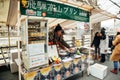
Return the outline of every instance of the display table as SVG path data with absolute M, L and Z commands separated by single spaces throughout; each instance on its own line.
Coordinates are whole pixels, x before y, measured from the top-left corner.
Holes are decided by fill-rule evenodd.
M 83 73 L 87 71 L 87 68 L 85 68 L 90 66 L 86 66 L 90 63 L 95 63 L 91 60 L 93 62 L 89 62 L 91 61 L 87 58 L 89 56 L 87 52 L 87 54 L 81 53 L 77 54 L 77 51 L 73 52 L 75 53 L 66 53 L 69 55 L 67 55 L 63 57 L 64 56 L 60 56 L 58 57 L 62 59 L 60 63 L 58 62 L 59 64 L 56 63 L 55 60 L 52 62 L 55 62 L 50 65 L 45 66 L 37 67 L 38 68 L 33 70 L 29 69 L 31 70 L 25 68 L 25 66 L 23 70 L 24 74 L 23 73 L 24 80 L 73 80 L 77 77 L 79 77 L 83 76 Z
M 83 72 L 81 68 L 81 58 L 77 56 L 77 58 L 72 59 L 72 58 L 67 60 L 67 59 L 62 61 L 62 62 L 58 64 L 54 64 L 40 69 L 37 71 L 29 72 L 24 74 L 24 79 L 27 80 L 49 80 L 47 79 L 52 80 L 68 80 L 68 78 L 72 77 L 78 74 L 79 74 L 83 75 L 82 71 Z

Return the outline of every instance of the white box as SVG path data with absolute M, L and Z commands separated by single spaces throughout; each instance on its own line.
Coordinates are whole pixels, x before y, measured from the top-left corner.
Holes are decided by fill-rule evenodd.
M 18 71 L 18 67 L 16 63 L 15 62 L 11 62 L 10 65 L 11 73 L 19 72 Z
M 97 63 L 93 65 L 91 65 L 89 69 L 90 69 L 90 73 L 91 75 L 100 79 L 102 79 L 106 77 L 107 75 L 107 71 L 108 67 Z
M 18 49 L 13 49 L 15 50 L 10 50 L 11 55 L 10 53 L 11 57 L 10 55 L 12 62 L 15 62 L 15 59 L 19 58 L 18 57 Z M 22 52 L 22 49 L 20 49 L 20 52 Z

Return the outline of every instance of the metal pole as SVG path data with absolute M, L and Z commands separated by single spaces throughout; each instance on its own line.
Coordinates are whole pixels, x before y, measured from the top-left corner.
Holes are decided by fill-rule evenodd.
M 18 27 L 17 25 L 18 29 L 17 32 L 18 40 L 18 44 L 17 42 L 18 46 L 18 59 L 19 63 L 18 67 L 19 73 L 19 80 L 21 80 L 21 64 L 20 51 L 20 37 L 19 39 L 20 35 L 20 27 L 21 23 L 20 18 L 20 1 L 18 0 Z
M 90 16 L 90 20 L 89 24 L 90 30 L 90 42 L 89 49 L 89 53 L 88 58 L 91 58 L 91 38 L 92 32 L 91 34 L 92 24 L 91 20 L 92 22 L 91 18 L 91 14 Z M 89 69 L 90 65 L 90 62 L 88 60 L 88 62 L 87 74 L 89 77 L 90 73 L 90 67 Z
M 116 24 L 116 19 L 114 19 L 114 34 L 116 34 L 116 26 L 115 28 Z
M 9 47 L 8 45 L 9 50 L 8 54 L 9 58 L 9 61 L 11 61 L 10 50 L 10 45 L 11 47 L 10 42 L 10 26 L 8 24 L 8 43 Z

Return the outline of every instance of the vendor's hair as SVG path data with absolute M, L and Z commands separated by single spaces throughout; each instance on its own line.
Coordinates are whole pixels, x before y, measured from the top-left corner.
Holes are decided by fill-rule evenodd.
M 62 28 L 60 24 L 57 24 L 57 25 L 54 30 L 54 32 L 56 32 L 60 30 L 62 30 Z

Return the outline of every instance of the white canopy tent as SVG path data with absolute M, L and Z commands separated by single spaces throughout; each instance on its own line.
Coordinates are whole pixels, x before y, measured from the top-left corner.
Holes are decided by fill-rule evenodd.
M 92 12 L 91 19 L 91 23 L 95 23 L 103 21 L 114 18 L 117 18 L 117 16 L 110 13 L 104 10 L 98 9 L 93 9 Z
M 97 3 L 100 8 L 106 11 L 108 11 L 108 12 L 113 14 L 117 16 L 117 18 L 116 19 L 112 19 L 104 21 L 101 22 L 101 27 L 103 27 L 107 28 L 108 32 L 113 32 L 115 35 L 117 30 L 120 26 L 120 0 L 98 0 L 98 3 Z M 108 23 L 109 23 L 109 24 L 108 25 Z
M 114 18 L 116 18 L 116 16 L 119 11 L 119 7 L 118 7 L 108 0 L 102 1 L 104 0 L 98 0 L 98 6 L 102 9 L 104 10 L 96 9 L 98 10 L 93 9 L 93 7 L 83 2 L 80 2 L 84 0 L 50 0 L 52 1 L 59 2 L 61 3 L 70 5 L 81 8 L 88 11 L 92 11 L 92 15 L 93 14 L 91 17 L 92 19 L 92 23 L 96 23 L 96 21 L 99 22 L 109 19 Z M 0 13 L 0 25 L 7 25 L 5 24 L 9 25 L 13 25 L 12 26 L 16 24 L 16 20 L 18 20 L 14 18 L 18 18 L 16 16 L 17 12 L 15 10 L 18 8 L 14 6 L 16 5 L 13 5 L 14 4 L 16 4 L 16 2 L 14 2 L 18 0 L 3 0 L 4 1 L 0 1 L 0 8 L 1 6 Z M 49 20 L 50 20 L 48 24 L 51 28 L 52 26 L 56 25 L 56 22 L 62 23 L 65 22 L 63 23 L 67 22 L 69 24 L 66 20 L 56 19 L 50 18 L 46 18 Z M 120 1 L 118 0 L 113 1 L 116 2 L 119 6 Z M 9 4 L 12 4 L 11 6 L 11 8 L 9 8 Z M 109 14 L 112 13 L 116 15 Z M 12 11 L 13 13 L 10 12 Z M 9 2 L 11 1 L 11 3 Z M 12 3 L 13 2 L 15 3 Z M 107 11 L 109 12 L 106 12 Z M 12 19 L 14 20 L 11 20 Z
M 97 23 L 94 21 L 100 22 L 106 19 L 115 18 L 115 16 L 107 13 L 106 11 L 102 12 L 102 10 L 95 10 L 95 11 L 94 13 L 93 7 L 85 4 L 81 2 L 77 2 L 77 0 L 56 0 L 54 1 L 60 2 L 62 3 L 71 5 L 77 7 L 81 8 L 88 11 L 92 11 L 93 15 L 91 17 L 91 21 L 89 22 L 93 23 Z M 7 5 L 8 5 L 5 10 L 9 12 L 4 12 L 4 10 L 2 10 L 3 12 L 3 14 L 0 14 L 1 17 L 2 15 L 3 19 L 2 18 L 1 22 L 4 21 L 6 25 L 12 26 L 16 26 L 17 22 L 18 22 L 18 30 L 20 26 L 20 20 L 19 18 L 18 15 L 20 12 L 18 12 L 18 6 L 17 8 L 18 4 L 17 6 L 17 0 L 10 0 L 11 1 L 7 3 L 9 4 L 4 3 Z M 39 17 L 39 18 L 40 19 L 48 19 L 48 26 L 51 27 L 52 27 L 59 23 L 65 28 L 76 27 L 76 25 L 75 27 L 76 22 L 72 20 L 61 19 L 51 18 L 47 18 Z M 28 16 L 21 16 L 21 19 L 23 19 L 27 17 Z M 20 50 L 20 45 L 18 42 L 18 50 Z M 4 13 L 8 14 L 6 18 L 6 15 L 3 15 Z M 20 72 L 20 63 L 19 65 L 19 70 Z M 19 33 L 19 29 L 18 32 L 18 36 L 20 35 Z M 20 55 L 18 57 L 20 61 Z M 21 77 L 18 79 L 21 80 Z M 20 73 L 19 74 L 19 76 L 21 76 Z M 33 17 L 36 18 L 38 18 L 38 17 Z M 97 18 L 100 20 L 95 19 Z M 19 21 L 17 21 L 18 19 L 19 19 Z M 9 0 L 5 0 L 8 1 L 9 1 Z M 10 3 L 10 7 L 9 5 Z M 8 9 L 9 7 L 9 11 Z M 32 17 L 30 17 L 32 18 L 34 18 Z M 20 51 L 18 52 L 20 53 Z
M 120 0 L 98 0 L 97 5 L 102 9 L 116 15 L 119 13 L 120 9 Z
M 115 18 L 116 18 L 116 16 L 109 13 L 103 10 L 99 9 L 93 9 L 93 7 L 88 5 L 84 4 L 81 2 L 76 3 L 74 0 L 58 0 L 60 1 L 56 0 L 54 1 L 58 2 L 71 5 L 77 7 L 84 8 L 84 10 L 91 11 L 92 12 L 91 21 L 92 19 L 91 23 L 95 23 L 103 21 L 108 19 Z M 17 12 L 16 8 L 17 10 L 16 6 L 18 5 L 12 5 L 15 4 L 17 0 L 10 0 L 10 4 L 9 11 L 7 19 L 7 23 L 5 24 L 9 25 L 13 25 L 11 26 L 16 25 L 17 16 Z M 67 27 L 68 28 L 73 26 L 76 22 L 71 20 L 62 19 L 50 18 L 41 18 L 43 17 L 39 18 L 40 19 L 48 19 L 48 26 L 51 27 L 52 27 L 59 23 L 60 24 L 64 27 Z M 24 18 L 24 16 L 20 16 L 23 18 Z M 32 16 L 31 18 L 33 18 Z M 78 4 L 79 3 L 81 4 Z
M 50 0 L 53 1 L 61 3 L 66 4 L 77 7 L 81 8 L 85 10 L 90 11 L 92 12 L 91 21 L 91 23 L 101 22 L 102 21 L 113 18 L 116 18 L 116 16 L 109 13 L 104 10 L 98 9 L 93 9 L 93 7 L 85 3 L 80 1 L 81 0 Z M 4 0 L 4 7 L 0 9 L 0 25 L 9 25 L 13 26 L 14 25 L 15 27 L 17 20 L 17 12 L 18 14 L 17 10 L 17 0 Z M 63 26 L 66 27 L 70 27 L 76 23 L 75 21 L 71 21 L 62 19 L 50 18 L 40 18 L 43 19 L 48 19 L 48 26 L 51 27 L 55 26 L 58 22 L 59 23 Z M 21 16 L 21 19 L 25 18 L 25 16 Z M 3 2 L 0 2 L 1 5 L 0 6 L 2 6 Z M 14 5 L 15 3 L 16 5 Z

